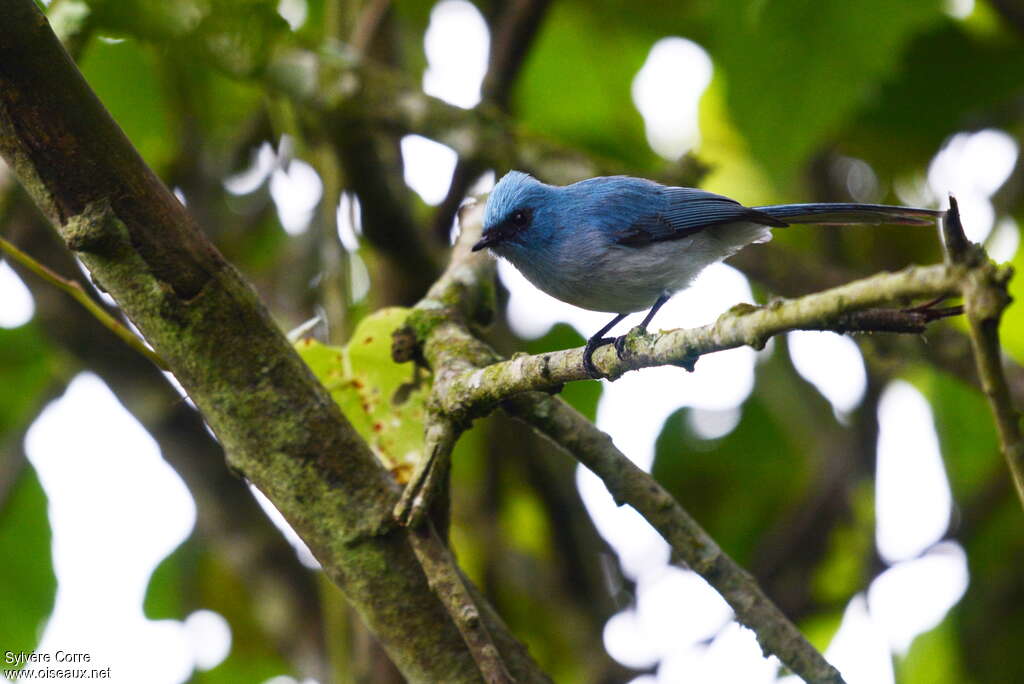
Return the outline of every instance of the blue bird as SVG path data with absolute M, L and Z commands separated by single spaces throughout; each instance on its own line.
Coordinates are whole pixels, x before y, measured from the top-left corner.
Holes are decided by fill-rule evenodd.
M 536 287 L 562 301 L 590 310 L 614 313 L 615 317 L 588 340 L 583 356 L 584 369 L 594 378 L 602 376 L 591 360 L 595 349 L 613 342 L 621 358 L 625 337 L 607 338 L 602 336 L 629 314 L 650 309 L 639 326 L 644 332 L 660 307 L 676 292 L 687 287 L 705 267 L 727 258 L 749 244 L 768 242 L 772 228 L 797 223 L 836 225 L 859 224 L 893 224 L 926 225 L 936 222 L 945 212 L 924 209 L 855 203 L 816 203 L 747 207 L 729 198 L 693 188 L 669 187 L 647 180 L 623 176 L 593 178 L 562 187 L 545 184 L 524 173 L 512 170 L 495 185 L 486 204 L 482 237 L 472 250 L 488 248 L 514 265 Z

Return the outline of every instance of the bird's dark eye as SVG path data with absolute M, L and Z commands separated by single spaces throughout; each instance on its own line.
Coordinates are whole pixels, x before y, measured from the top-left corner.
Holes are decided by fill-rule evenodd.
M 513 212 L 510 218 L 512 224 L 520 228 L 528 226 L 529 221 L 529 214 L 524 210 L 519 209 Z

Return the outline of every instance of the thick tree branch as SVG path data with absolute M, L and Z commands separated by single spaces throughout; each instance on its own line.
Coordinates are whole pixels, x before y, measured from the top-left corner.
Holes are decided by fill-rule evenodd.
M 168 384 L 160 371 L 140 355 L 128 354 L 104 326 L 61 293 L 20 270 L 36 304 L 36 319 L 53 345 L 64 353 L 77 371 L 75 360 L 98 375 L 155 439 L 165 460 L 181 475 L 197 503 L 197 532 L 236 572 L 251 595 L 265 598 L 275 609 L 256 612 L 261 625 L 300 672 L 322 679 L 322 639 L 321 618 L 313 573 L 300 564 L 293 549 L 263 513 L 245 484 L 224 467 L 222 449 L 208 432 L 199 414 Z M 81 270 L 54 232 L 47 229 L 28 200 L 19 191 L 10 209 L 0 218 L 6 231 L 29 250 L 43 257 L 65 279 Z
M 0 151 L 29 193 L 101 284 L 117 301 L 165 361 L 199 407 L 225 449 L 230 464 L 264 492 L 301 535 L 410 681 L 474 681 L 479 675 L 472 656 L 439 600 L 433 594 L 403 531 L 390 525 L 390 513 L 397 496 L 396 486 L 269 317 L 252 290 L 206 240 L 179 203 L 148 168 L 85 83 L 32 0 L 10 0 L 0 27 Z M 506 661 L 518 679 L 537 679 L 536 666 L 514 652 Z

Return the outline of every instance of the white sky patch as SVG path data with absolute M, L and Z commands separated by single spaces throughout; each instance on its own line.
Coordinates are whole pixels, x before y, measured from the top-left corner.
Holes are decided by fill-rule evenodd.
M 357 251 L 359 247 L 359 237 L 362 233 L 361 216 L 361 206 L 358 197 L 349 192 L 342 192 L 336 214 L 336 222 L 339 239 L 346 250 L 351 253 Z
M 981 242 L 986 238 L 994 226 L 995 214 L 990 198 L 1007 180 L 1014 167 L 1019 150 L 1016 141 L 1005 132 L 995 129 L 987 129 L 976 132 L 960 133 L 952 137 L 932 160 L 928 172 L 928 182 L 932 193 L 942 201 L 950 192 L 956 197 L 960 208 L 966 236 L 972 241 Z
M 952 510 L 952 496 L 942 460 L 930 406 L 921 393 L 907 382 L 897 380 L 890 383 L 883 393 L 878 408 L 879 429 L 876 477 L 876 542 L 881 556 L 889 563 L 914 558 L 941 539 L 947 530 Z
M 323 192 L 323 186 L 320 177 L 312 166 L 302 160 L 294 159 L 285 167 L 278 168 L 273 171 L 270 182 L 270 192 L 276 206 L 282 227 L 291 235 L 301 234 L 308 228 Z
M 624 576 L 636 581 L 643 576 L 660 573 L 670 559 L 670 548 L 661 536 L 636 510 L 629 506 L 618 506 L 600 479 L 589 470 L 579 466 L 576 476 L 577 485 L 582 499 L 600 534 L 618 554 Z
M 32 318 L 35 311 L 34 300 L 29 290 L 20 278 L 9 265 L 5 259 L 0 264 L 0 294 L 0 328 L 16 328 L 28 323 Z
M 319 570 L 321 566 L 305 543 L 298 535 L 284 517 L 267 497 L 254 486 L 250 484 L 249 489 L 265 513 L 271 521 L 282 533 L 295 550 L 301 563 L 309 568 Z
M 857 158 L 839 156 L 830 171 L 845 188 L 852 198 L 857 202 L 870 203 L 879 202 L 879 183 L 878 178 L 872 167 L 864 160 Z
M 884 636 L 872 620 L 867 608 L 867 602 L 863 594 L 858 594 L 849 603 L 844 614 L 840 627 L 824 655 L 828 661 L 840 671 L 847 684 L 894 684 L 895 680 L 890 650 Z
M 222 183 L 227 191 L 235 195 L 244 195 L 252 193 L 264 183 L 277 164 L 277 156 L 270 142 L 264 141 L 253 156 L 252 164 L 246 169 L 225 179 Z
M 230 626 L 224 616 L 209 610 L 197 610 L 185 618 L 184 623 L 186 635 L 193 652 L 196 668 L 203 671 L 209 671 L 224 661 L 230 652 L 232 642 Z
M 914 637 L 937 626 L 966 591 L 969 580 L 966 552 L 956 542 L 943 542 L 936 545 L 920 558 L 898 563 L 881 573 L 871 584 L 867 599 L 872 618 L 888 638 L 891 647 L 898 655 L 905 655 Z
M 1016 221 L 1011 217 L 1005 217 L 996 224 L 995 228 L 989 236 L 985 246 L 990 257 L 998 263 L 1013 260 L 1019 248 L 1021 240 L 1019 227 Z
M 731 684 L 741 682 L 745 684 L 773 684 L 780 665 L 776 657 L 765 658 L 753 632 L 733 621 L 722 629 L 704 651 L 703 656 L 694 669 L 681 670 L 677 673 L 670 669 L 672 663 L 670 657 L 659 669 L 659 683 L 668 684 L 682 681 L 709 684 Z
M 353 303 L 358 303 L 368 295 L 371 284 L 369 272 L 365 263 L 358 254 L 352 254 L 349 261 L 350 273 L 350 293 Z
M 404 177 L 407 185 L 420 195 L 425 203 L 435 206 L 443 201 L 448 192 L 457 161 L 457 153 L 445 145 L 419 135 L 408 135 L 401 138 L 401 147 L 404 169 Z
M 946 13 L 955 18 L 962 20 L 967 18 L 973 13 L 974 7 L 974 0 L 945 0 L 944 7 Z
M 711 82 L 712 70 L 711 59 L 703 48 L 691 41 L 680 37 L 670 37 L 659 40 L 652 48 L 644 65 L 634 79 L 632 86 L 633 101 L 644 118 L 649 145 L 660 155 L 669 159 L 677 159 L 699 142 L 698 105 L 701 96 Z
M 636 610 L 642 632 L 641 636 L 663 659 L 680 649 L 712 639 L 732 620 L 733 612 L 721 596 L 702 578 L 694 572 L 666 565 L 660 572 L 649 577 L 638 587 Z
M 195 661 L 182 623 L 174 620 L 150 621 L 143 616 L 142 605 L 150 576 L 159 562 L 188 537 L 195 520 L 195 505 L 183 482 L 161 457 L 156 443 L 97 377 L 85 372 L 73 379 L 64 395 L 47 406 L 29 429 L 25 442 L 27 453 L 48 496 L 54 565 L 58 586 L 54 611 L 46 627 L 38 650 L 53 652 L 57 650 L 89 652 L 99 668 L 110 664 L 113 682 L 182 682 L 190 675 Z
M 828 331 L 794 331 L 787 334 L 787 339 L 790 356 L 797 371 L 804 379 L 813 384 L 824 397 L 829 400 L 836 412 L 841 415 L 850 413 L 860 404 L 866 389 L 866 372 L 861 354 L 856 344 L 850 338 Z
M 431 18 L 424 39 L 424 47 L 428 63 L 423 79 L 423 89 L 427 94 L 435 96 L 459 107 L 472 108 L 481 100 L 481 83 L 486 73 L 489 55 L 490 41 L 489 32 L 485 21 L 475 6 L 465 0 L 443 0 L 435 5 L 431 12 Z
M 299 29 L 305 24 L 308 13 L 308 6 L 306 0 L 280 0 L 277 9 L 279 14 L 289 25 L 293 31 Z
M 737 427 L 742 417 L 742 411 L 739 406 L 721 410 L 694 408 L 689 412 L 688 426 L 700 438 L 706 440 L 712 440 L 721 438 L 727 435 Z
M 749 347 L 707 355 L 698 361 L 694 374 L 677 368 L 651 368 L 627 374 L 614 383 L 605 383 L 598 409 L 597 426 L 610 434 L 618 447 L 641 467 L 649 471 L 653 458 L 655 441 L 669 415 L 685 405 L 720 411 L 736 409 L 753 389 L 755 353 Z M 577 480 L 581 495 L 599 531 L 618 553 L 625 574 L 634 579 L 648 572 L 659 572 L 668 559 L 668 546 L 655 530 L 630 507 L 618 508 L 600 480 L 590 472 L 580 468 Z M 610 320 L 611 314 L 583 310 L 557 300 L 535 288 L 509 263 L 499 260 L 499 275 L 510 292 L 508 314 L 511 327 L 520 336 L 536 338 L 546 333 L 556 322 L 565 321 L 587 338 Z M 709 323 L 735 303 L 753 301 L 748 283 L 739 271 L 718 263 L 706 269 L 691 288 L 675 296 L 660 311 L 649 329 L 656 330 Z M 640 321 L 639 314 L 625 322 L 614 332 L 624 332 Z
M 472 185 L 467 193 L 469 197 L 476 197 L 490 192 L 496 183 L 496 175 L 494 170 L 488 170 L 478 178 L 476 182 Z
M 659 661 L 661 654 L 652 642 L 647 638 L 649 635 L 640 622 L 636 613 L 632 608 L 614 615 L 606 622 L 603 635 L 605 647 L 608 652 L 615 660 L 628 667 L 639 669 L 651 667 Z

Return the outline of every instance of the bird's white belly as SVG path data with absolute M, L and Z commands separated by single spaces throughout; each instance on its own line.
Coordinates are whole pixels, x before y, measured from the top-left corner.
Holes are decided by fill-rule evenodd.
M 698 234 L 691 237 L 639 247 L 577 244 L 572 247 L 576 252 L 572 259 L 517 259 L 509 255 L 513 263 L 531 283 L 555 298 L 585 309 L 614 313 L 628 313 L 646 310 L 665 292 L 672 293 L 687 287 L 702 269 L 728 255 L 715 238 Z

